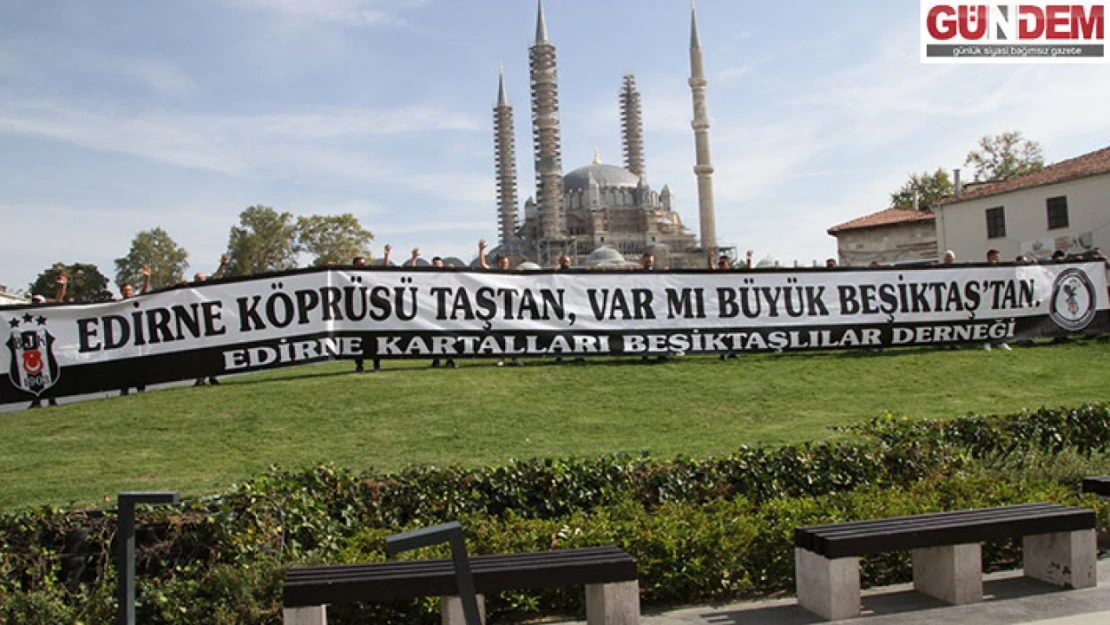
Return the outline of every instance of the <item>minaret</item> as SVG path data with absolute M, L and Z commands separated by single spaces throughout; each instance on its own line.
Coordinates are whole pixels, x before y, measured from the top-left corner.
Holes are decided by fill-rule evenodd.
M 620 94 L 620 102 L 625 162 L 625 168 L 640 177 L 645 175 L 645 164 L 641 101 L 640 94 L 636 86 L 635 78 L 631 73 L 624 77 L 623 87 Z
M 702 54 L 695 15 L 694 0 L 691 0 L 691 38 L 690 47 L 691 77 L 688 82 L 692 90 L 694 117 L 691 125 L 695 133 L 696 163 L 694 169 L 697 179 L 701 242 L 702 248 L 713 258 L 716 254 L 715 215 L 712 182 L 713 167 L 710 162 L 709 133 L 710 124 L 706 108 L 706 88 L 707 82 L 704 72 Z
M 557 257 L 563 240 L 561 148 L 558 112 L 558 94 L 556 50 L 548 39 L 542 1 L 539 1 L 535 44 L 530 49 L 530 69 L 536 188 L 539 218 L 539 239 L 537 249 L 541 265 L 547 266 L 552 259 L 547 256 Z
M 500 244 L 506 249 L 517 230 L 517 184 L 513 110 L 508 102 L 502 67 L 499 72 L 499 86 L 497 103 L 494 109 L 495 159 L 497 178 L 499 224 Z

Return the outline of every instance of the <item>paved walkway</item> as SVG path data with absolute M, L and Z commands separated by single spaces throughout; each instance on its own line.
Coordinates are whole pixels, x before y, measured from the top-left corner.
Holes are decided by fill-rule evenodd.
M 1102 558 L 1098 565 L 1099 585 L 1095 589 L 1063 590 L 1042 582 L 1024 578 L 1019 570 L 984 576 L 984 602 L 960 606 L 952 606 L 913 591 L 911 584 L 865 590 L 862 597 L 863 613 L 862 617 L 837 622 L 855 625 L 1006 625 L 1110 625 L 1110 558 Z M 646 612 L 641 622 L 645 625 L 807 625 L 826 622 L 797 606 L 793 597 L 785 599 L 722 605 L 678 608 L 661 612 Z M 564 621 L 565 625 L 584 625 L 584 622 Z

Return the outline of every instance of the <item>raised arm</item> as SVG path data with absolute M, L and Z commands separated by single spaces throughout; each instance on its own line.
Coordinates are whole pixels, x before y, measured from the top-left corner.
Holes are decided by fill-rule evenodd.
M 416 267 L 418 258 L 420 253 L 419 248 L 413 248 L 410 259 L 407 264 L 410 267 Z
M 220 279 L 224 275 L 229 259 L 229 255 L 226 253 L 222 254 L 218 268 L 214 274 L 212 275 L 212 279 Z
M 67 274 L 63 271 L 59 275 L 56 281 L 57 285 L 57 289 L 55 294 L 54 301 L 59 302 L 63 302 L 66 293 L 68 281 Z
M 140 294 L 145 294 L 149 291 L 150 287 L 151 279 L 151 269 L 149 265 L 144 265 L 142 269 L 142 274 L 144 278 L 143 283 Z
M 479 257 L 478 255 L 479 267 L 482 269 L 490 269 L 490 268 L 485 259 L 486 243 L 484 239 L 479 241 L 478 245 Z
M 388 267 L 390 258 L 391 249 L 391 245 L 387 244 L 384 247 L 384 253 L 382 265 L 384 267 Z

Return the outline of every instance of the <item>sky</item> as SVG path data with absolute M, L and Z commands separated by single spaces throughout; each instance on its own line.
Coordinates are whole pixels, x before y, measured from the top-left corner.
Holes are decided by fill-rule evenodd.
M 189 252 L 190 271 L 214 272 L 240 211 L 257 203 L 297 215 L 353 213 L 376 236 L 371 249 L 376 258 L 391 243 L 396 258 L 419 246 L 423 254 L 475 258 L 478 239 L 497 239 L 492 123 L 500 63 L 515 112 L 520 202 L 534 192 L 528 86 L 528 48 L 535 36 L 536 2 L 525 0 L 2 0 L 0 9 L 0 285 L 22 290 L 54 262 L 96 264 L 110 279 L 137 232 L 160 227 Z M 1040 142 L 1049 163 L 1110 146 L 1110 69 L 1105 65 L 923 65 L 919 59 L 919 3 L 843 0 L 796 5 L 750 0 L 701 0 L 696 6 L 707 74 L 718 244 L 803 266 L 837 254 L 828 227 L 883 209 L 910 173 L 961 167 L 980 137 L 1015 129 Z M 603 162 L 622 163 L 618 97 L 623 74 L 634 73 L 642 94 L 647 176 L 653 188 L 672 187 L 683 222 L 696 234 L 698 225 L 688 53 L 690 5 L 686 0 L 546 0 L 549 39 L 558 49 L 564 172 L 590 163 L 596 148 Z

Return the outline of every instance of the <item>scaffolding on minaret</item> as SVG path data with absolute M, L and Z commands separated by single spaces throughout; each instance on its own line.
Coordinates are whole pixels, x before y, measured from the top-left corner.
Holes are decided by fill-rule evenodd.
M 625 165 L 626 169 L 636 175 L 642 177 L 646 174 L 645 164 L 641 98 L 637 88 L 635 78 L 631 73 L 624 77 L 619 100 L 622 129 Z
M 714 170 L 710 160 L 709 135 L 710 124 L 706 104 L 706 81 L 701 48 L 696 19 L 694 0 L 691 0 L 691 32 L 690 51 L 691 77 L 688 81 L 692 91 L 694 118 L 691 124 L 695 134 L 696 164 L 694 169 L 697 179 L 701 246 L 711 260 L 715 254 L 717 245 L 715 227 L 715 215 L 712 176 Z
M 548 39 L 542 0 L 539 1 L 535 44 L 529 50 L 533 136 L 536 188 L 536 197 L 539 221 L 537 253 L 539 264 L 549 267 L 559 255 L 565 243 L 562 220 L 562 184 L 561 144 L 558 111 L 558 89 L 556 48 Z
M 499 239 L 501 246 L 507 248 L 518 230 L 517 209 L 517 180 L 513 110 L 509 104 L 505 86 L 503 67 L 499 71 L 499 83 L 497 104 L 494 109 L 495 156 L 497 183 L 499 226 Z

